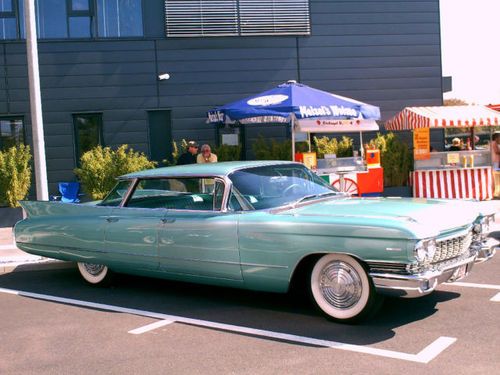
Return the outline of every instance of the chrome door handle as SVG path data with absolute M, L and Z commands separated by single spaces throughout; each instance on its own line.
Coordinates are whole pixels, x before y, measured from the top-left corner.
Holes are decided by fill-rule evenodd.
M 107 222 L 111 223 L 114 222 L 118 222 L 119 220 L 119 218 L 117 217 L 108 217 L 106 218 Z
M 161 221 L 164 224 L 173 223 L 177 220 L 174 218 L 162 218 Z

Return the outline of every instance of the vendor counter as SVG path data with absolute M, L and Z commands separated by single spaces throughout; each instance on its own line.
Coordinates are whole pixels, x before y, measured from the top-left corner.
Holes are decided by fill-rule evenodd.
M 413 187 L 413 196 L 421 198 L 464 199 L 489 200 L 493 198 L 493 171 L 491 165 L 491 160 L 489 150 L 477 150 L 473 151 L 468 151 L 431 153 L 430 158 L 423 160 L 415 160 L 415 170 L 411 176 Z
M 492 167 L 456 168 L 419 170 L 412 172 L 413 190 L 413 196 L 421 198 L 467 199 L 490 200 L 493 198 L 493 182 Z

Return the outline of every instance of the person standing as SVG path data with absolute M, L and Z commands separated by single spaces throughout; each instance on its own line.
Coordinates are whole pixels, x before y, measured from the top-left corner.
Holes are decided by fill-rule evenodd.
M 493 133 L 492 138 L 490 143 L 490 147 L 492 163 L 494 169 L 500 169 L 500 131 L 499 133 L 498 131 Z
M 197 163 L 211 163 L 216 162 L 218 161 L 217 156 L 217 155 L 211 152 L 211 147 L 207 144 L 203 144 L 201 148 L 201 152 L 197 157 Z
M 493 196 L 496 198 L 500 198 L 500 132 L 496 131 L 498 132 L 493 133 L 490 143 L 491 158 L 492 162 L 493 170 Z
M 187 144 L 187 148 L 185 152 L 181 154 L 177 161 L 177 165 L 181 165 L 194 164 L 197 162 L 198 146 L 197 142 L 193 141 L 189 141 Z

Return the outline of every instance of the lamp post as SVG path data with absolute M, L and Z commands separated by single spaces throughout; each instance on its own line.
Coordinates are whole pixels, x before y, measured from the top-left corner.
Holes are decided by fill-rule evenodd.
M 39 68 L 37 42 L 35 10 L 34 0 L 24 0 L 26 37 L 29 84 L 31 120 L 32 124 L 33 147 L 35 170 L 36 194 L 37 200 L 48 200 L 48 189 L 45 150 L 42 110 L 40 86 Z

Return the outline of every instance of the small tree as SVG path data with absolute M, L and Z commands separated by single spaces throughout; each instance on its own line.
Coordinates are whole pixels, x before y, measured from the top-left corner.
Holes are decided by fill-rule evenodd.
M 452 98 L 448 99 L 445 99 L 443 104 L 445 105 L 443 106 L 459 106 L 468 105 L 468 103 L 464 100 L 456 98 Z
M 156 167 L 156 162 L 149 161 L 143 153 L 136 152 L 127 145 L 121 145 L 118 149 L 113 150 L 109 147 L 98 146 L 82 155 L 80 168 L 76 168 L 74 172 L 82 183 L 85 191 L 92 199 L 97 200 L 103 199 L 115 184 L 118 176 L 137 171 Z
M 409 174 L 412 168 L 413 160 L 409 147 L 397 137 L 394 133 L 391 132 L 385 135 L 378 133 L 375 139 L 370 140 L 369 146 L 380 150 L 381 158 L 381 164 L 384 169 L 384 186 L 400 186 L 407 185 Z
M 233 161 L 240 160 L 241 153 L 241 149 L 242 149 L 241 145 L 231 145 L 221 144 L 220 146 L 215 148 L 214 152 L 217 156 L 217 158 L 219 162 L 226 161 Z
M 334 154 L 338 157 L 348 157 L 353 156 L 353 139 L 346 136 L 342 136 L 340 143 L 336 138 L 330 138 L 325 136 L 321 138 L 314 136 L 314 142 L 316 147 L 318 158 L 323 159 L 325 154 Z
M 19 207 L 18 201 L 26 198 L 31 184 L 31 167 L 30 162 L 31 158 L 30 147 L 22 144 L 18 146 L 10 148 L 4 152 L 0 151 L 0 205 L 7 205 L 11 207 Z

